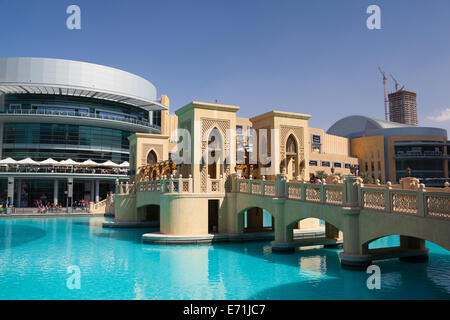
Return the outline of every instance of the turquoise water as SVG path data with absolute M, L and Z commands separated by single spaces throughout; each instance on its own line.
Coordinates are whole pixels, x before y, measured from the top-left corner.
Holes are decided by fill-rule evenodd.
M 429 263 L 405 263 L 397 260 L 381 261 L 376 263 L 381 269 L 381 290 L 367 290 L 366 282 L 369 275 L 364 272 L 344 270 L 340 267 L 337 250 L 319 248 L 299 251 L 289 255 L 272 254 L 268 242 L 190 246 L 161 246 L 141 244 L 141 234 L 150 231 L 143 229 L 101 229 L 102 218 L 41 218 L 37 219 L 0 219 L 0 299 L 450 299 L 450 253 L 444 249 L 428 242 L 430 257 Z M 78 266 L 81 272 L 80 289 L 70 290 L 66 285 L 68 277 L 67 268 L 72 265 Z M 394 236 L 379 240 L 370 247 L 380 247 L 398 243 L 399 239 Z

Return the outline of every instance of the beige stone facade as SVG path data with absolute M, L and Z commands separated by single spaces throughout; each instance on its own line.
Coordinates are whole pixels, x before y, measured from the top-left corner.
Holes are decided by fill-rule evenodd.
M 176 111 L 178 125 L 176 149 L 169 160 L 169 135 L 134 134 L 130 139 L 130 164 L 132 175 L 131 184 L 118 185 L 114 199 L 115 223 L 159 222 L 160 232 L 143 235 L 144 241 L 164 241 L 168 243 L 197 243 L 198 239 L 209 241 L 222 237 L 245 239 L 263 234 L 273 237 L 272 248 L 276 251 L 290 250 L 299 243 L 331 245 L 344 244 L 343 261 L 347 264 L 365 266 L 378 256 L 367 248 L 369 242 L 384 235 L 400 234 L 403 243 L 400 249 L 393 249 L 388 256 L 425 258 L 424 239 L 429 239 L 448 248 L 448 237 L 443 236 L 446 227 L 436 220 L 449 221 L 448 208 L 449 189 L 427 188 L 416 179 L 406 178 L 399 187 L 388 184 L 363 185 L 361 178 L 350 174 L 350 168 L 344 164 L 358 164 L 358 158 L 350 156 L 350 143 L 348 139 L 326 134 L 321 129 L 308 128 L 310 115 L 277 111 L 272 111 L 249 119 L 236 117 L 239 107 L 199 102 L 192 102 Z M 311 231 L 320 227 L 326 236 L 321 239 L 295 239 L 302 230 Z M 320 183 L 310 183 L 309 175 L 319 169 L 326 171 L 330 175 Z M 272 223 L 269 227 L 263 224 L 265 211 L 271 215 Z M 354 153 L 364 153 L 369 150 L 352 144 Z M 378 137 L 373 137 L 372 147 L 378 146 Z M 320 165 L 311 165 L 311 161 L 320 161 Z M 238 153 L 245 156 L 241 160 Z M 261 134 L 266 128 L 266 135 Z
M 181 178 L 181 183 L 192 188 L 193 195 L 182 194 L 178 200 L 161 197 L 159 204 L 163 212 L 172 212 L 161 219 L 161 232 L 172 233 L 188 232 L 190 234 L 205 234 L 208 218 L 207 213 L 198 214 L 199 210 L 208 212 L 209 200 L 214 199 L 218 200 L 218 211 L 221 216 L 227 209 L 227 203 L 222 196 L 231 190 L 231 175 L 236 173 L 238 177 L 258 179 L 275 180 L 276 175 L 286 174 L 288 180 L 297 181 L 304 179 L 309 182 L 309 174 L 321 170 L 331 175 L 331 167 L 335 167 L 335 172 L 344 175 L 351 172 L 344 164 L 357 164 L 357 159 L 349 156 L 349 139 L 326 134 L 320 129 L 309 128 L 308 123 L 311 115 L 279 111 L 273 111 L 251 118 L 236 117 L 239 107 L 235 106 L 198 102 L 194 101 L 176 111 L 175 115 L 162 114 L 162 135 L 136 134 L 130 137 L 130 167 L 132 176 L 131 183 L 152 179 L 164 179 L 163 175 L 150 177 L 148 167 L 154 163 L 168 160 L 179 155 L 181 149 L 188 146 L 189 150 L 182 150 L 190 155 L 189 163 L 178 163 L 175 171 Z M 133 200 L 121 200 L 120 195 L 116 200 L 123 204 L 116 212 L 116 220 L 132 221 L 138 217 L 145 220 L 145 213 L 138 209 L 143 206 L 139 197 L 134 200 L 136 204 L 132 205 Z M 256 228 L 262 218 L 258 211 L 248 210 L 248 228 Z M 310 218 L 298 224 L 298 228 L 319 228 L 319 219 Z M 188 131 L 189 143 L 182 142 L 179 137 L 183 130 Z M 180 206 L 189 206 L 193 210 L 180 215 Z M 164 95 L 160 101 L 169 107 L 168 98 Z M 312 148 L 318 146 L 317 141 L 312 140 L 320 137 L 319 150 Z M 198 224 L 187 223 L 195 217 Z M 317 166 L 311 165 L 310 159 L 317 161 Z M 325 162 L 331 163 L 330 167 L 322 166 Z M 227 230 L 223 223 L 219 229 Z M 223 181 L 223 190 L 218 189 Z M 265 147 L 267 153 L 261 153 Z

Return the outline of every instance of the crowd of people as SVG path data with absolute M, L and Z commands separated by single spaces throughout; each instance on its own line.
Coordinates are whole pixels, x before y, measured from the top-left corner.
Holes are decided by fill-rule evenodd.
M 8 199 L 7 201 L 4 200 L 0 200 L 0 213 L 2 213 L 6 214 L 7 212 L 6 208 L 11 207 L 11 205 Z
M 44 200 L 36 200 L 35 202 L 35 206 L 37 209 L 37 213 L 41 213 L 44 214 L 49 212 L 53 212 L 63 208 L 63 204 L 61 201 L 58 203 L 54 203 L 50 201 Z M 77 200 L 73 202 L 72 207 L 74 209 L 81 209 L 87 211 L 89 208 L 89 201 L 87 200 Z
M 53 211 L 56 211 L 56 209 L 61 209 L 62 207 L 62 202 L 56 203 L 50 202 L 52 201 L 42 200 L 36 200 L 35 203 L 36 208 L 38 213 L 45 213 Z
M 310 183 L 313 184 L 322 184 L 322 182 L 320 178 L 315 176 L 312 172 L 310 175 Z

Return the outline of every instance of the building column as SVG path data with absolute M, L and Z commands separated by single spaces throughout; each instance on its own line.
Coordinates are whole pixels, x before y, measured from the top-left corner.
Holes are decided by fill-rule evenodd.
M 3 155 L 2 150 L 3 152 L 3 138 L 4 124 L 2 121 L 0 124 L 0 159 L 3 159 Z M 2 110 L 1 107 L 0 110 Z M 1 97 L 0 99 L 1 101 Z
M 20 179 L 18 179 L 17 197 L 17 205 L 16 207 L 20 208 L 21 206 L 21 194 L 22 188 L 21 183 L 22 185 L 22 180 Z
M 94 201 L 95 199 L 95 181 L 93 180 L 91 180 L 90 189 L 90 201 Z
M 14 201 L 14 177 L 8 177 L 8 184 L 7 195 L 7 199 L 11 205 Z
M 56 178 L 54 181 L 54 189 L 53 198 L 53 202 L 57 207 L 58 201 L 58 181 Z
M 444 178 L 448 178 L 449 177 L 449 173 L 448 170 L 449 170 L 448 165 L 448 159 L 444 158 L 443 163 L 443 172 Z M 447 146 L 444 146 L 443 149 L 443 153 L 444 155 L 448 155 L 448 150 Z
M 72 205 L 73 199 L 72 201 L 73 195 L 73 178 L 68 178 L 67 181 L 67 205 L 68 213 L 72 212 Z
M 95 202 L 99 202 L 99 180 L 96 180 L 95 183 Z

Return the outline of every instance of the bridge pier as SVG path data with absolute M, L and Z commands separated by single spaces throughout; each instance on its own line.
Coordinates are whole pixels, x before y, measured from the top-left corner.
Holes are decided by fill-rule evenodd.
M 272 248 L 272 252 L 277 253 L 294 253 L 295 249 L 293 239 L 293 233 L 292 226 L 286 226 L 285 223 L 284 205 L 285 201 L 284 199 L 277 198 L 273 200 L 275 210 L 274 214 L 275 218 L 275 240 L 271 244 Z
M 372 264 L 372 260 L 368 252 L 368 245 L 364 245 L 360 246 L 359 241 L 359 218 L 360 210 L 356 207 L 345 207 L 347 208 L 342 208 L 344 236 L 344 241 L 343 245 L 344 251 L 340 253 L 341 265 L 343 268 L 354 269 L 365 269 Z
M 424 262 L 428 261 L 428 250 L 425 245 L 425 240 L 417 238 L 406 236 L 400 236 L 400 248 L 406 251 L 413 251 L 413 250 L 417 251 L 417 255 L 411 255 L 398 258 L 404 262 Z
M 338 228 L 327 222 L 325 222 L 325 236 L 327 239 L 331 239 L 340 240 L 340 232 Z M 342 248 L 342 243 L 338 243 L 334 244 L 328 244 L 324 245 L 324 248 L 334 249 L 335 248 Z
M 341 265 L 343 268 L 354 269 L 364 269 L 372 264 L 372 260 L 368 254 L 368 246 L 366 245 L 360 246 L 360 228 L 359 224 L 360 210 L 360 205 L 358 197 L 358 178 L 354 176 L 347 176 L 344 182 L 344 194 L 342 213 L 343 231 L 344 243 L 343 245 L 344 251 L 340 253 Z

